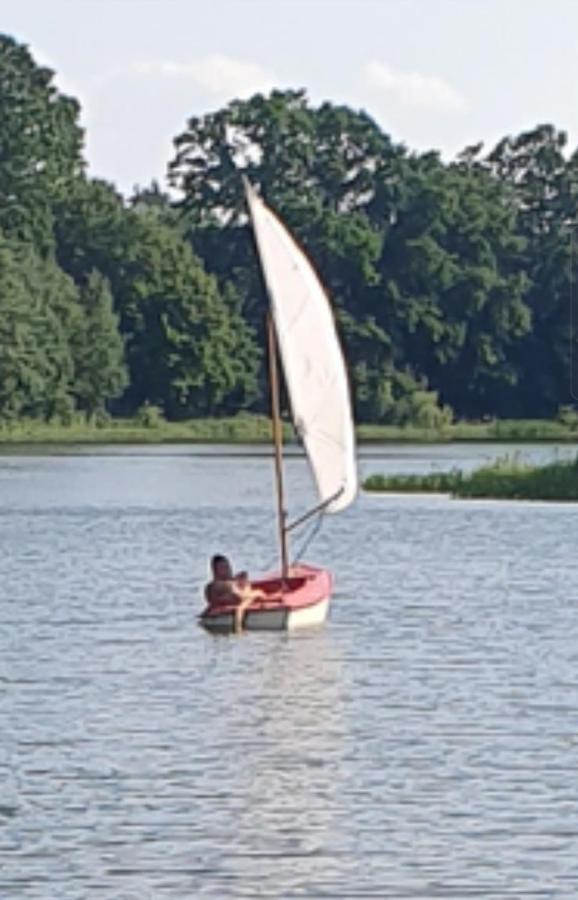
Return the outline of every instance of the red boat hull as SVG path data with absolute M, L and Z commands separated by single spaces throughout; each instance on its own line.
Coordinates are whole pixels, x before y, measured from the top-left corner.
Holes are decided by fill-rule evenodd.
M 256 600 L 248 609 L 245 615 L 243 627 L 247 630 L 292 630 L 321 624 L 327 616 L 332 589 L 332 578 L 330 573 L 326 570 L 303 565 L 292 567 L 288 577 L 283 582 L 279 574 L 272 574 L 251 582 L 253 587 L 267 594 L 283 593 L 283 600 Z M 234 630 L 235 605 L 228 603 L 208 606 L 200 617 L 201 624 L 210 631 L 227 632 Z

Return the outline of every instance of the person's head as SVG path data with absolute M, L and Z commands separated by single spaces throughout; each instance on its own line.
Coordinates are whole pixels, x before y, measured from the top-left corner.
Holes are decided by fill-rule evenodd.
M 211 569 L 215 580 L 230 580 L 233 576 L 231 564 L 226 556 L 217 554 L 211 558 Z

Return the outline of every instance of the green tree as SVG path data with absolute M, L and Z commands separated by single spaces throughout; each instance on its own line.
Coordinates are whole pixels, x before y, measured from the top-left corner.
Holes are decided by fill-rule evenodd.
M 179 213 L 175 208 L 169 194 L 161 189 L 158 181 L 153 180 L 149 186 L 144 188 L 137 187 L 128 202 L 128 207 L 136 212 L 156 217 L 160 223 L 170 225 L 178 229 L 181 225 Z
M 219 290 L 215 279 L 208 276 L 189 245 L 175 228 L 158 215 L 157 205 L 139 204 L 128 210 L 112 187 L 100 181 L 81 181 L 61 207 L 56 229 L 58 258 L 62 266 L 80 282 L 95 268 L 108 280 L 125 345 L 130 382 L 121 402 L 124 411 L 133 412 L 145 403 L 161 406 L 168 418 L 223 413 L 247 407 L 255 397 L 257 389 L 256 378 L 259 356 L 251 331 L 239 313 L 233 290 Z
M 93 269 L 80 293 L 80 300 L 83 316 L 78 335 L 74 342 L 75 371 L 74 390 L 78 408 L 82 410 L 90 417 L 104 414 L 107 402 L 119 396 L 128 384 L 128 375 L 124 360 L 124 345 L 118 326 L 118 319 L 113 310 L 113 301 L 107 280 L 97 271 Z
M 0 422 L 9 421 L 19 417 L 28 406 L 35 401 L 42 390 L 42 385 L 39 386 L 34 364 L 34 358 L 36 354 L 34 327 L 37 311 L 33 306 L 25 288 L 17 262 L 6 241 L 0 237 Z
M 80 315 L 77 293 L 72 281 L 61 272 L 52 261 L 42 259 L 28 247 L 0 238 L 0 419 L 8 420 L 24 416 L 67 419 L 73 409 L 72 388 L 74 369 L 71 339 L 76 333 Z
M 172 183 L 183 194 L 179 204 L 189 239 L 210 272 L 215 273 L 222 287 L 233 282 L 241 313 L 256 332 L 259 344 L 264 346 L 265 294 L 249 229 L 240 171 L 244 171 L 288 224 L 313 259 L 339 311 L 352 372 L 368 374 L 359 390 L 359 409 L 368 415 L 391 354 L 389 339 L 383 328 L 373 329 L 380 276 L 378 266 L 384 241 L 404 192 L 405 150 L 395 146 L 367 115 L 327 103 L 313 109 L 303 91 L 275 91 L 268 97 L 256 96 L 248 101 L 236 101 L 213 115 L 190 119 L 187 130 L 175 140 L 176 155 L 170 167 Z M 265 372 L 261 369 L 260 380 L 264 397 Z
M 418 376 L 422 376 L 458 414 L 472 417 L 497 411 L 504 388 L 516 384 L 517 372 L 511 361 L 512 349 L 531 328 L 531 315 L 524 301 L 527 280 L 519 264 L 523 242 L 516 233 L 514 211 L 508 206 L 501 184 L 484 172 L 461 163 L 444 167 L 434 154 L 414 160 L 412 176 L 407 185 L 407 200 L 386 242 L 381 263 L 386 290 L 383 299 L 394 344 L 400 350 L 401 358 Z
M 491 173 L 508 191 L 511 206 L 517 217 L 517 230 L 524 240 L 524 249 L 519 262 L 529 282 L 525 299 L 531 311 L 533 327 L 522 342 L 512 349 L 511 362 L 519 372 L 518 386 L 514 392 L 505 393 L 509 411 L 528 417 L 552 417 L 559 406 L 571 402 L 572 358 L 578 358 L 577 336 L 572 333 L 570 267 L 572 262 L 571 231 L 576 222 L 576 199 L 578 195 L 578 164 L 576 154 L 567 161 L 565 154 L 567 136 L 550 125 L 540 125 L 530 131 L 502 140 L 480 165 Z
M 176 154 L 169 167 L 171 183 L 182 193 L 181 205 L 193 227 L 238 225 L 247 221 L 240 171 L 244 172 L 291 224 L 301 224 L 304 217 L 298 213 L 315 206 L 342 213 L 363 209 L 382 222 L 403 189 L 400 178 L 405 151 L 393 143 L 365 113 L 357 113 L 345 107 L 326 103 L 316 109 L 310 105 L 304 91 L 274 91 L 267 97 L 256 95 L 247 101 L 235 101 L 216 113 L 190 119 L 186 131 L 175 139 Z M 294 208 L 300 222 L 292 222 L 289 207 Z
M 52 228 L 54 203 L 66 193 L 71 182 L 82 170 L 84 165 L 81 154 L 83 133 L 78 124 L 79 105 L 76 101 L 60 94 L 53 83 L 53 72 L 37 65 L 27 47 L 4 35 L 0 35 L 0 226 L 6 235 L 30 242 L 43 254 L 53 247 Z
M 61 198 L 55 208 L 54 230 L 56 243 L 56 257 L 60 266 L 79 283 L 84 283 L 92 270 L 96 270 L 106 277 L 112 286 L 113 297 L 115 283 L 123 274 L 131 259 L 130 236 L 130 224 L 132 217 L 125 207 L 121 195 L 108 183 L 102 180 L 80 177 L 73 182 L 67 195 Z
M 220 414 L 248 406 L 256 394 L 256 373 L 259 355 L 247 325 L 222 296 L 214 279 L 207 274 L 187 243 L 172 228 L 158 223 L 157 219 L 139 215 L 132 219 L 129 261 L 115 286 L 131 374 L 130 399 L 131 407 L 140 407 L 145 401 L 162 407 L 168 418 Z

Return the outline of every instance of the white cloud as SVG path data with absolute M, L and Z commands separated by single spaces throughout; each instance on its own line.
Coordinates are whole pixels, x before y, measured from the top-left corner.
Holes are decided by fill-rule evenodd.
M 384 63 L 373 60 L 364 65 L 362 76 L 364 86 L 402 105 L 441 112 L 458 113 L 465 111 L 466 103 L 462 95 L 446 81 L 442 78 L 434 75 L 426 75 L 416 72 L 396 70 Z
M 277 83 L 275 76 L 257 63 L 236 59 L 218 54 L 213 54 L 188 63 L 170 62 L 146 62 L 136 63 L 133 68 L 139 74 L 154 75 L 188 81 L 199 87 L 215 98 L 227 98 L 234 97 L 245 99 L 259 92 L 269 92 Z

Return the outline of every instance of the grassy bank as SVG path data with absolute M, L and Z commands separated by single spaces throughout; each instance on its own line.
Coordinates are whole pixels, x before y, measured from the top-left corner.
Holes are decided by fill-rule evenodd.
M 578 431 L 574 423 L 568 424 L 555 420 L 502 420 L 484 423 L 476 422 L 458 422 L 439 430 L 419 428 L 408 426 L 402 427 L 379 425 L 360 425 L 357 429 L 359 440 L 365 443 L 380 442 L 437 443 L 466 442 L 501 442 L 505 443 L 532 442 L 578 442 Z
M 168 422 L 154 418 L 148 422 L 131 419 L 117 419 L 100 426 L 89 422 L 77 421 L 69 425 L 28 420 L 0 426 L 0 445 L 56 444 L 171 443 L 265 443 L 271 440 L 271 427 L 269 419 L 263 416 L 240 415 L 235 417 L 216 419 L 197 419 L 180 422 Z M 363 443 L 518 442 L 578 442 L 578 432 L 575 427 L 553 420 L 504 420 L 490 423 L 456 423 L 439 430 L 422 428 L 364 424 L 357 427 L 358 440 Z M 290 424 L 285 424 L 285 437 L 288 441 L 294 436 Z
M 269 418 L 254 416 L 240 416 L 232 418 L 212 419 L 198 419 L 179 422 L 167 422 L 160 420 L 146 424 L 133 419 L 114 419 L 103 425 L 82 421 L 76 421 L 69 425 L 39 422 L 30 420 L 11 424 L 0 428 L 0 444 L 20 445 L 33 444 L 118 444 L 193 443 L 265 443 L 271 441 L 271 424 Z M 292 434 L 288 425 L 285 430 L 287 439 Z
M 578 501 L 578 458 L 569 462 L 556 462 L 541 466 L 532 466 L 507 458 L 467 474 L 456 471 L 445 473 L 432 473 L 427 475 L 395 476 L 374 475 L 365 480 L 363 488 L 369 492 L 448 493 L 455 497 L 466 498 L 511 499 Z

